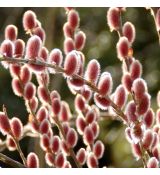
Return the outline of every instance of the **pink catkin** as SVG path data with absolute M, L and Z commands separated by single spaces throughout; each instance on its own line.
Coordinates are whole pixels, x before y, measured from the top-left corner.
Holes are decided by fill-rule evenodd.
M 133 61 L 130 67 L 130 71 L 132 80 L 134 80 L 141 77 L 142 73 L 142 67 L 141 63 L 137 60 L 136 60 L 134 61 Z
M 33 97 L 34 95 L 35 97 L 36 89 L 35 85 L 31 82 L 29 82 L 25 85 L 24 90 L 24 95 L 27 100 L 31 100 Z
M 64 122 L 68 121 L 71 117 L 71 114 L 70 109 L 68 103 L 67 103 L 63 101 L 61 103 L 61 111 L 59 115 L 60 120 Z
M 132 83 L 133 82 L 130 74 L 129 73 L 125 73 L 122 78 L 122 83 L 126 90 L 130 92 L 131 91 Z
M 115 104 L 121 108 L 125 105 L 127 98 L 127 94 L 125 89 L 123 85 L 120 85 L 116 88 L 114 96 L 114 100 Z
M 100 65 L 98 61 L 94 59 L 90 61 L 89 62 L 87 66 L 85 76 L 87 80 L 95 84 L 96 84 L 99 77 L 100 71 Z
M 135 32 L 135 28 L 134 25 L 130 22 L 126 22 L 123 26 L 122 31 L 123 35 L 128 38 L 128 41 L 132 44 L 133 43 L 135 39 L 135 34 L 136 36 Z
M 98 136 L 100 131 L 100 129 L 98 123 L 95 121 L 91 123 L 91 126 L 90 124 L 94 137 L 95 140 Z
M 85 99 L 87 101 L 89 101 L 90 100 L 92 95 L 92 91 L 90 89 L 89 90 L 85 84 L 80 90 L 82 95 Z
M 63 153 L 59 152 L 61 153 L 58 153 L 55 159 L 55 163 L 56 167 L 61 168 L 64 166 L 65 161 L 66 161 L 64 156 Z
M 141 99 L 143 96 L 146 91 L 147 93 L 147 86 L 145 81 L 141 78 L 138 78 L 133 81 L 132 90 L 134 93 L 137 99 Z
M 29 59 L 37 59 L 39 55 L 41 47 L 42 47 L 42 42 L 40 38 L 38 36 L 34 35 L 35 36 L 31 36 L 27 42 L 26 49 L 26 58 Z
M 37 97 L 34 96 L 30 101 L 30 103 L 31 109 L 35 112 L 37 109 L 38 105 L 38 101 Z M 29 111 L 29 110 L 28 109 L 28 111 Z
M 67 54 L 73 50 L 75 49 L 74 42 L 72 38 L 66 38 L 64 42 L 64 50 L 65 54 Z
M 62 125 L 63 129 L 65 133 L 66 134 L 67 134 L 70 128 L 69 123 L 67 122 L 63 122 Z
M 87 158 L 87 162 L 88 168 L 97 168 L 98 166 L 98 161 L 94 154 L 92 153 L 90 153 Z
M 17 39 L 14 43 L 14 55 L 15 57 L 19 57 L 23 56 L 25 47 L 25 44 L 23 40 L 19 39 Z
M 7 57 L 12 57 L 13 55 L 14 50 L 14 46 L 12 42 L 11 41 L 7 39 L 8 40 L 4 40 L 1 44 L 0 49 L 1 54 Z
M 17 37 L 18 31 L 17 27 L 13 25 L 8 25 L 5 29 L 5 39 L 8 39 L 12 41 L 15 41 Z
M 40 54 L 39 54 L 41 58 L 45 61 L 47 61 L 48 57 L 48 52 L 49 52 L 47 48 L 43 46 L 40 51 Z
M 151 128 L 153 126 L 154 120 L 155 115 L 152 109 L 150 108 L 146 113 L 143 118 L 143 121 L 146 127 L 147 128 Z
M 0 112 L 0 129 L 1 131 L 4 135 L 7 134 L 11 131 L 11 128 L 8 117 L 6 116 L 4 112 Z
M 48 62 L 53 64 L 53 63 L 59 66 L 61 66 L 63 60 L 63 56 L 61 50 L 59 49 L 53 49 L 50 53 L 48 60 Z
M 21 74 L 20 73 L 21 68 L 19 64 L 13 64 L 9 65 L 9 67 L 10 73 L 13 78 L 16 77 L 17 77 Z
M 50 125 L 48 120 L 46 119 L 42 121 L 40 125 L 40 128 L 39 129 L 41 134 L 47 134 L 49 131 Z
M 41 106 L 38 110 L 36 114 L 36 118 L 37 118 L 39 122 L 41 122 L 45 119 L 48 119 L 48 110 L 43 106 Z
M 85 108 L 85 100 L 83 96 L 79 94 L 78 94 L 75 99 L 75 103 L 74 101 L 75 105 L 75 107 L 77 112 L 83 112 L 83 111 Z
M 85 45 L 86 37 L 85 33 L 81 31 L 79 31 L 75 36 L 75 48 L 78 50 L 82 50 L 83 49 Z
M 143 148 L 147 150 L 151 147 L 153 140 L 153 135 L 151 130 L 146 130 L 144 134 L 142 142 L 143 146 Z
M 159 164 L 158 160 L 154 157 L 152 157 L 148 160 L 147 164 L 147 168 L 159 168 Z
M 48 153 L 48 151 L 45 155 L 45 160 L 47 164 L 47 165 L 52 166 L 54 166 L 54 158 L 52 153 Z
M 80 21 L 78 12 L 74 10 L 70 10 L 68 14 L 68 22 L 71 28 L 74 30 L 79 26 L 79 21 Z
M 48 136 L 46 135 L 48 134 L 43 134 L 40 140 L 40 144 L 41 148 L 45 151 L 49 149 L 50 145 L 50 141 Z
M 56 98 L 58 98 L 60 101 L 60 94 L 55 90 L 53 90 L 50 94 L 51 101 L 52 101 Z
M 20 78 L 23 84 L 25 84 L 31 80 L 32 76 L 32 74 L 28 67 L 25 65 L 21 67 Z
M 87 158 L 86 152 L 84 148 L 80 148 L 77 153 L 76 156 L 77 159 L 80 164 L 83 165 L 86 161 L 86 156 Z
M 154 157 L 158 160 L 160 160 L 160 151 L 159 147 L 154 147 L 156 148 L 152 149 L 152 153 Z
M 111 31 L 116 30 L 118 30 L 120 26 L 120 12 L 118 8 L 109 8 L 108 12 L 107 13 L 107 21 Z
M 23 127 L 22 123 L 19 118 L 13 117 L 15 118 L 12 118 L 10 122 L 11 130 L 13 135 L 16 139 L 20 139 L 23 133 Z
M 94 134 L 90 126 L 87 126 L 84 130 L 84 136 L 83 134 L 84 142 L 87 146 L 88 145 L 92 144 L 94 140 Z
M 116 46 L 117 50 L 117 54 L 118 58 L 122 61 L 122 60 L 127 58 L 129 50 L 129 43 L 127 38 L 125 37 L 121 37 L 118 42 Z
M 59 136 L 55 136 L 57 135 L 53 136 L 52 140 L 51 141 L 51 149 L 53 153 L 57 153 L 60 149 L 60 140 Z
M 39 98 L 42 103 L 48 103 L 49 101 L 49 97 L 50 99 L 49 95 L 46 90 L 45 87 L 41 86 L 39 86 L 37 91 L 38 95 Z
M 72 167 L 69 161 L 66 161 L 64 164 L 63 168 L 72 168 Z
M 17 149 L 16 146 L 16 145 L 13 139 L 10 135 L 7 135 L 6 144 L 6 145 L 10 152 L 11 151 L 15 151 Z
M 42 43 L 45 43 L 46 35 L 44 29 L 41 27 L 37 27 L 32 31 L 33 35 L 36 35 L 41 39 Z
M 12 80 L 12 86 L 13 92 L 16 94 L 14 95 L 21 96 L 22 96 L 23 90 L 21 85 L 19 79 L 15 78 L 13 79 Z
M 136 124 L 132 126 L 131 131 L 131 136 L 135 144 L 136 142 L 136 145 L 143 136 L 143 132 L 141 124 Z
M 141 158 L 142 152 L 141 154 L 141 149 L 139 145 L 139 144 L 132 143 L 131 145 L 132 147 L 132 152 L 136 159 L 137 157 L 137 159 Z
M 79 133 L 80 134 L 82 135 L 87 124 L 86 123 L 84 118 L 79 116 L 78 118 L 77 116 L 76 122 L 76 126 Z
M 146 93 L 145 93 L 139 101 L 139 103 L 137 107 L 137 111 L 138 115 L 143 115 L 147 112 L 150 107 L 150 95 Z
M 95 145 L 94 143 L 93 152 L 94 154 L 97 158 L 98 159 L 102 158 L 104 151 L 104 144 L 100 141 L 96 141 Z
M 136 114 L 136 103 L 135 105 L 134 101 L 130 101 L 127 105 L 126 108 L 125 113 L 127 117 L 129 122 L 135 122 L 138 118 L 138 116 Z
M 68 38 L 66 37 L 72 38 L 74 32 L 73 32 L 72 28 L 71 28 L 69 23 L 67 22 L 66 22 L 63 27 L 63 32 L 65 37 Z
M 65 59 L 64 66 L 65 74 L 68 76 L 70 76 L 74 74 L 75 73 L 77 73 L 78 69 L 79 64 L 78 66 L 79 60 L 77 59 L 79 59 L 75 51 L 72 52 L 69 53 L 69 55 L 68 53 Z
M 62 140 L 61 143 L 62 152 L 68 155 L 69 155 L 69 148 L 66 142 L 67 141 Z
M 71 147 L 75 147 L 76 143 L 77 145 L 78 137 L 77 132 L 72 128 L 70 128 L 66 136 L 66 141 L 68 146 Z
M 23 26 L 26 31 L 29 30 L 34 29 L 32 28 L 36 27 L 36 16 L 34 12 L 30 10 L 29 10 L 25 12 L 23 16 Z
M 94 101 L 97 106 L 101 109 L 104 110 L 108 109 L 108 108 L 110 105 L 110 100 L 109 100 L 105 97 L 100 96 L 98 93 L 95 93 L 94 96 Z
M 106 72 L 104 72 L 103 74 L 102 72 L 100 79 L 98 83 L 98 87 L 100 94 L 104 96 L 110 94 L 112 90 L 113 83 L 112 78 L 110 73 Z
M 34 153 L 32 152 L 28 154 L 27 159 L 27 167 L 30 168 L 38 168 L 39 166 L 39 159 L 37 155 Z
M 58 116 L 60 114 L 61 110 L 61 103 L 59 99 L 57 98 L 56 98 L 52 100 L 52 111 L 54 115 L 54 116 Z
M 88 124 L 91 123 L 96 120 L 96 115 L 95 111 L 91 110 L 87 112 L 85 117 L 86 121 Z

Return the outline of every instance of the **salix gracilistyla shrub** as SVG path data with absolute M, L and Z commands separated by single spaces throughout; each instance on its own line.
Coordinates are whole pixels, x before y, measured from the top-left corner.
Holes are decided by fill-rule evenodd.
M 4 68 L 8 69 L 12 79 L 11 84 L 14 94 L 23 99 L 28 113 L 28 123 L 24 124 L 18 117 L 8 116 L 7 110 L 4 104 L 0 116 L 0 132 L 7 137 L 3 142 L 3 147 L 11 151 L 18 150 L 23 163 L 16 162 L 0 153 L 5 163 L 9 160 L 11 166 L 37 168 L 40 166 L 40 162 L 39 155 L 31 151 L 28 155 L 24 155 L 23 151 L 20 146 L 19 141 L 28 136 L 39 139 L 39 144 L 44 153 L 45 162 L 48 166 L 61 168 L 80 167 L 84 167 L 95 168 L 99 167 L 99 159 L 104 158 L 105 145 L 99 138 L 100 129 L 99 122 L 101 119 L 101 111 L 105 111 L 122 121 L 126 129 L 124 133 L 125 136 L 131 146 L 132 152 L 136 159 L 142 161 L 144 167 L 153 168 L 158 168 L 160 159 L 160 140 L 160 91 L 157 96 L 158 110 L 154 111 L 151 105 L 151 98 L 147 84 L 142 75 L 142 65 L 138 59 L 134 57 L 132 46 L 136 38 L 136 30 L 134 25 L 129 21 L 121 21 L 121 14 L 125 12 L 126 8 L 109 8 L 106 15 L 108 25 L 111 31 L 116 31 L 119 37 L 115 48 L 117 52 L 117 57 L 122 64 L 122 72 L 121 83 L 114 90 L 112 74 L 102 70 L 98 60 L 94 59 L 85 64 L 85 56 L 83 52 L 87 38 L 86 34 L 80 29 L 80 17 L 78 11 L 73 8 L 65 8 L 67 20 L 63 26 L 64 40 L 62 48 L 54 48 L 50 51 L 45 47 L 46 34 L 38 17 L 34 12 L 29 10 L 24 13 L 22 21 L 24 30 L 28 36 L 27 43 L 18 38 L 18 28 L 13 25 L 6 26 L 4 33 L 5 40 L 1 42 L 0 51 L 0 60 Z M 59 92 L 49 88 L 51 74 L 61 74 L 65 81 L 71 93 L 75 95 L 74 103 L 75 115 L 70 108 L 70 104 L 63 100 Z M 159 34 L 160 24 L 160 9 L 150 9 L 154 17 L 157 31 Z M 76 147 L 80 138 L 83 142 L 83 146 L 77 150 Z M 53 127 L 58 127 L 58 133 L 53 133 Z M 38 82 L 33 81 L 34 76 Z

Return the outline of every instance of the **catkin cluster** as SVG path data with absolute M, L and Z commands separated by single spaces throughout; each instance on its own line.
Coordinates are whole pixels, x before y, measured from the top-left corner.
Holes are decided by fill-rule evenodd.
M 160 142 L 160 92 L 158 93 L 157 98 L 158 109 L 155 113 L 151 106 L 151 97 L 148 90 L 146 81 L 142 78 L 142 65 L 138 59 L 134 58 L 132 45 L 134 44 L 136 37 L 136 30 L 134 24 L 128 21 L 124 23 L 121 20 L 122 13 L 125 13 L 126 8 L 109 8 L 106 15 L 108 25 L 111 31 L 116 31 L 119 37 L 116 47 L 117 53 L 117 58 L 121 61 L 123 74 L 121 79 L 121 83 L 114 90 L 112 76 L 108 71 L 103 72 L 97 59 L 91 59 L 85 67 L 85 56 L 83 52 L 87 38 L 84 32 L 80 28 L 80 17 L 78 12 L 73 8 L 65 8 L 67 20 L 63 26 L 64 40 L 62 49 L 55 48 L 49 52 L 45 45 L 46 35 L 41 23 L 34 12 L 29 10 L 24 13 L 22 21 L 24 30 L 28 35 L 28 40 L 26 43 L 21 39 L 18 38 L 18 28 L 13 25 L 6 26 L 4 33 L 5 39 L 1 42 L 0 51 L 0 60 L 3 66 L 8 69 L 12 79 L 11 83 L 14 94 L 24 99 L 25 106 L 28 112 L 28 123 L 23 124 L 19 118 L 12 116 L 8 116 L 5 105 L 0 113 L 0 131 L 6 136 L 5 147 L 11 151 L 17 150 L 25 167 L 34 168 L 39 168 L 39 156 L 32 151 L 25 157 L 20 147 L 19 143 L 29 132 L 29 136 L 39 138 L 39 143 L 41 148 L 45 154 L 45 161 L 48 166 L 62 168 L 81 167 L 86 166 L 90 168 L 95 168 L 99 167 L 99 160 L 103 157 L 105 146 L 98 138 L 100 132 L 99 122 L 101 119 L 101 111 L 107 111 L 109 114 L 119 118 L 126 127 L 124 135 L 130 144 L 134 156 L 138 159 L 142 160 L 144 167 L 155 168 L 159 168 L 160 154 L 159 150 Z M 71 93 L 75 95 L 74 104 L 76 116 L 71 112 L 70 105 L 62 99 L 58 91 L 49 88 L 50 78 L 50 74 L 56 74 L 58 73 L 62 75 Z M 157 33 L 160 29 L 160 10 L 156 8 L 155 14 L 155 18 Z M 80 137 L 83 141 L 84 147 L 74 151 Z M 58 128 L 58 135 L 52 131 L 54 127 Z M 38 86 L 32 81 L 35 76 Z M 72 160 L 70 163 L 70 156 Z

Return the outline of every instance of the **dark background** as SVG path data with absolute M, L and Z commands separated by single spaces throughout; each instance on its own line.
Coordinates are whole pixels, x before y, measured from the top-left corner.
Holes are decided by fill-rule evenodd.
M 116 31 L 111 33 L 106 21 L 106 16 L 107 8 L 76 8 L 78 11 L 81 19 L 80 28 L 86 33 L 87 39 L 84 51 L 86 58 L 86 63 L 91 59 L 98 59 L 101 65 L 101 69 L 111 72 L 114 82 L 114 89 L 120 82 L 122 73 L 121 68 L 121 62 L 117 59 L 116 50 L 116 45 L 118 38 Z M 153 18 L 150 13 L 146 8 L 127 8 L 125 13 L 123 13 L 122 18 L 123 23 L 129 21 L 135 25 L 136 29 L 136 39 L 133 45 L 134 53 L 134 57 L 142 62 L 143 68 L 143 77 L 147 82 L 150 93 L 152 97 L 152 105 L 153 109 L 156 109 L 156 95 L 159 89 L 160 81 L 160 48 Z M 59 48 L 63 51 L 63 44 L 64 38 L 62 28 L 66 20 L 65 10 L 62 8 L 0 8 L 0 42 L 2 42 L 4 38 L 4 30 L 6 25 L 13 24 L 17 26 L 19 30 L 18 37 L 27 41 L 28 36 L 25 33 L 22 26 L 22 17 L 24 12 L 29 9 L 34 11 L 41 22 L 47 36 L 46 41 L 46 46 L 50 51 L 54 48 Z M 138 167 L 142 166 L 141 161 L 136 161 L 131 152 L 130 145 L 126 140 L 124 136 L 124 126 L 118 121 L 107 120 L 100 123 L 101 131 L 99 138 L 105 143 L 105 152 L 104 156 L 100 161 L 100 167 L 106 166 L 113 167 Z M 11 86 L 11 77 L 8 71 L 1 66 L 0 69 L 0 110 L 2 110 L 2 106 L 4 103 L 7 108 L 10 118 L 14 116 L 20 117 L 24 125 L 27 121 L 27 113 L 22 99 L 13 94 Z M 74 111 L 73 105 L 74 97 L 69 91 L 63 78 L 57 75 L 55 76 L 51 76 L 51 82 L 50 89 L 57 89 L 61 95 L 62 99 L 70 103 L 72 111 Z M 43 163 L 44 155 L 38 148 L 38 141 L 34 143 L 34 139 L 26 138 L 19 142 L 26 156 L 28 152 L 35 151 L 39 153 Z M 17 152 L 18 151 L 10 152 L 6 149 L 3 153 L 16 160 L 21 161 Z M 5 165 L 0 162 L 0 166 L 5 166 Z M 81 146 L 81 139 L 79 143 Z M 3 135 L 1 139 L 4 139 Z M 44 166 L 42 162 L 41 166 Z

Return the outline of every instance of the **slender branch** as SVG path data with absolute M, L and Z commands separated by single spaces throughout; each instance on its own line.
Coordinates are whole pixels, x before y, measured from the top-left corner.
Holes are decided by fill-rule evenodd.
M 50 64 L 48 63 L 37 59 L 37 60 L 26 59 L 22 58 L 13 58 L 2 56 L 1 58 L 0 56 L 0 61 L 6 61 L 10 63 L 14 63 L 31 64 L 38 65 L 47 67 L 52 68 L 58 73 L 65 73 L 65 72 L 64 68 L 61 67 L 55 64 Z M 108 95 L 104 97 L 108 98 L 106 99 L 109 100 L 111 105 L 117 114 L 120 119 L 121 117 L 121 119 L 127 126 L 127 120 L 125 115 L 121 109 L 122 108 L 120 108 L 112 101 Z M 81 76 L 77 74 L 74 74 L 70 77 L 73 78 L 74 78 L 82 80 L 84 83 L 85 84 L 89 86 L 93 91 L 99 93 L 99 89 L 93 84 L 89 81 L 85 79 Z
M 145 149 L 143 147 L 142 140 L 140 140 L 139 145 L 141 150 L 142 156 L 141 155 L 142 162 L 144 166 L 145 169 L 147 166 L 145 154 Z M 120 12 L 120 27 L 118 31 L 117 31 L 119 38 L 122 36 L 123 36 L 122 31 L 122 26 L 123 26 L 121 14 Z M 127 71 L 129 72 L 130 65 L 128 60 L 129 56 L 128 57 L 128 58 L 124 60 L 124 62 L 126 65 Z M 134 101 L 135 105 L 137 105 L 137 102 L 135 97 L 134 92 L 131 91 L 130 93 L 132 98 Z M 155 23 L 156 25 L 155 14 L 154 16 L 154 12 L 151 8 L 151 13 L 153 16 Z M 160 42 L 160 35 L 158 31 L 157 31 L 159 39 L 159 44 Z M 123 113 L 119 114 L 122 115 L 123 115 Z M 138 120 L 137 123 L 139 123 Z
M 52 117 L 58 128 L 64 140 L 66 140 L 66 135 L 62 126 L 59 120 L 56 116 L 54 117 L 55 116 Z M 72 148 L 69 148 L 70 155 L 73 159 L 75 163 L 78 168 L 82 168 L 82 167 L 79 163 L 74 152 Z M 44 86 L 48 95 L 49 96 L 50 96 L 50 92 L 46 84 L 44 82 Z M 49 98 L 49 100 L 48 104 L 51 106 L 52 105 L 51 98 Z
M 55 117 L 53 118 L 57 125 L 62 135 L 64 140 L 66 140 L 66 135 L 62 126 L 57 117 Z M 69 148 L 70 156 L 72 157 L 78 168 L 82 168 L 82 167 L 78 161 L 74 152 L 72 148 Z
M 27 162 L 25 157 L 23 153 L 19 144 L 19 142 L 13 135 L 12 137 L 16 145 L 16 147 L 19 153 L 24 165 L 27 166 Z
M 145 155 L 145 149 L 143 147 L 141 139 L 139 143 L 139 144 L 142 154 L 141 158 L 145 169 L 146 167 L 147 169 L 147 165 Z
M 18 168 L 23 168 L 27 167 L 22 164 L 16 161 L 1 153 L 0 154 L 0 161 L 1 161 L 6 164 L 10 165 L 11 167 Z

